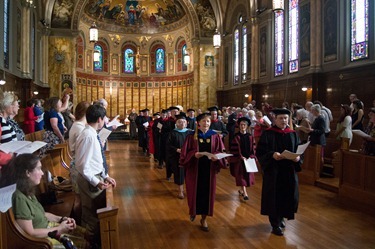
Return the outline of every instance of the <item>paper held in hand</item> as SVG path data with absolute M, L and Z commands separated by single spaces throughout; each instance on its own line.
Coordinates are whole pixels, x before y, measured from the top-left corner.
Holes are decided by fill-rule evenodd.
M 115 126 L 118 127 L 125 125 L 124 124 L 119 122 L 117 119 L 118 119 L 120 115 L 118 115 L 112 119 L 106 126 L 109 127 Z
M 149 125 L 149 122 L 147 120 L 144 124 L 143 122 L 143 125 L 146 129 Z
M 297 151 L 294 153 L 287 150 L 285 150 L 280 154 L 283 156 L 287 159 L 293 160 L 302 154 L 303 154 L 306 149 L 310 143 L 310 141 L 306 143 L 298 146 Z
M 352 130 L 352 133 L 366 139 L 367 138 L 371 138 L 371 136 L 360 130 L 354 129 L 356 130 Z
M 5 213 L 8 209 L 12 207 L 12 196 L 13 194 L 16 190 L 16 184 L 15 184 L 2 188 L 0 188 L 0 212 Z M 3 220 L 2 222 L 4 222 Z
M 256 164 L 256 160 L 253 158 L 247 158 L 249 159 L 244 159 L 245 167 L 246 167 L 246 171 L 250 173 L 251 172 L 258 172 L 258 169 Z
M 111 133 L 111 131 L 105 128 L 102 128 L 99 132 L 99 137 L 102 144 L 106 141 L 108 137 Z
M 46 143 L 42 141 L 36 141 L 32 142 L 30 141 L 13 141 L 5 143 L 4 143 L 0 145 L 0 150 L 6 153 L 13 153 L 22 154 L 29 153 L 33 153 L 47 144 L 48 143 Z
M 201 154 L 208 157 L 210 160 L 214 157 L 215 157 L 219 160 L 226 157 L 233 156 L 233 154 L 222 153 L 214 154 L 207 152 L 198 152 Z
M 270 119 L 269 120 L 268 116 L 264 115 L 263 117 L 264 123 L 265 121 L 268 125 L 272 125 L 272 123 Z

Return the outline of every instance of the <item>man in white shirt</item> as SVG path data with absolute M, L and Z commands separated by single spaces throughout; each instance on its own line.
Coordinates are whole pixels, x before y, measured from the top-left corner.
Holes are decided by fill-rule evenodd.
M 75 166 L 79 173 L 77 181 L 82 207 L 82 224 L 93 238 L 100 238 L 99 229 L 99 221 L 96 214 L 97 209 L 105 207 L 105 191 L 111 184 L 114 188 L 116 185 L 116 181 L 108 175 L 103 163 L 102 146 L 99 140 L 97 131 L 103 127 L 104 123 L 104 118 L 106 114 L 105 108 L 99 105 L 90 105 L 86 112 L 86 119 L 88 124 L 77 139 L 76 143 L 75 160 Z

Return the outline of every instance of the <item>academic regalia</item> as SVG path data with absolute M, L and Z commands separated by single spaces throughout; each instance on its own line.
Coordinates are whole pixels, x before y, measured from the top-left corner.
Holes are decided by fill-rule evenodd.
M 147 116 L 140 116 L 139 120 L 138 131 L 139 147 L 143 148 L 143 152 L 147 152 L 148 150 L 148 142 L 149 138 L 148 136 L 147 129 L 143 124 L 147 122 L 151 122 L 151 117 Z
M 196 125 L 196 117 L 192 118 L 188 117 L 186 117 L 187 123 L 187 128 L 191 130 L 195 131 L 196 127 L 197 123 Z
M 163 120 L 163 125 L 161 133 L 161 137 L 160 144 L 161 144 L 160 149 L 160 157 L 161 161 L 159 161 L 159 165 L 164 161 L 166 162 L 166 145 L 167 143 L 168 137 L 171 131 L 175 129 L 175 125 L 176 121 L 173 117 L 169 117 L 169 118 L 164 121 Z M 170 178 L 173 172 L 172 171 L 171 167 L 166 163 L 166 173 L 166 178 Z
M 213 154 L 222 153 L 225 149 L 221 137 L 210 129 L 205 135 L 199 129 L 198 140 L 194 140 L 194 134 L 190 134 L 187 136 L 180 155 L 180 165 L 184 167 L 185 171 L 185 177 L 187 197 L 189 208 L 189 213 L 191 216 L 198 215 L 207 215 L 212 216 L 213 214 L 216 186 L 216 175 L 221 169 L 227 167 L 224 159 L 213 161 L 209 160 L 205 155 L 199 159 L 195 157 L 195 153 L 199 151 L 206 151 Z
M 174 176 L 174 183 L 178 185 L 180 185 L 184 184 L 184 170 L 179 163 L 180 155 L 181 154 L 176 151 L 177 149 L 181 149 L 184 143 L 185 139 L 189 132 L 189 130 L 187 129 L 180 130 L 174 129 L 176 130 L 171 131 L 168 138 L 166 145 L 166 159 L 167 163 L 171 166 Z
M 159 127 L 158 129 L 158 124 L 161 123 L 162 125 L 162 119 L 161 117 L 159 118 L 154 120 L 152 127 L 153 138 L 154 146 L 154 159 L 159 160 L 160 158 L 160 141 L 161 133 Z
M 297 213 L 299 199 L 298 182 L 297 172 L 301 171 L 302 158 L 299 162 L 295 162 L 286 159 L 277 161 L 273 157 L 274 152 L 282 153 L 284 150 L 288 150 L 292 152 L 296 152 L 299 142 L 298 134 L 295 131 L 288 128 L 282 130 L 276 126 L 273 126 L 262 133 L 260 140 L 257 146 L 256 155 L 262 168 L 263 178 L 262 192 L 261 209 L 261 214 L 270 216 L 271 225 L 279 227 L 281 224 L 272 224 L 273 223 L 271 218 L 277 218 L 279 223 L 280 223 L 282 218 L 294 219 L 294 213 Z
M 236 135 L 230 147 L 230 151 L 233 156 L 229 157 L 230 167 L 230 172 L 233 177 L 235 177 L 236 182 L 236 186 L 244 186 L 248 187 L 255 184 L 255 178 L 254 173 L 247 172 L 242 157 L 249 158 L 255 158 L 254 149 L 254 140 L 250 133 L 246 133 L 244 134 L 239 132 Z
M 222 121 L 218 120 L 212 120 L 211 122 L 210 129 L 217 131 L 221 131 L 222 133 L 220 134 L 224 137 L 223 138 L 228 134 L 228 132 L 225 125 Z
M 148 137 L 148 143 L 149 153 L 154 155 L 155 151 L 154 138 L 153 133 L 153 129 L 152 129 L 154 122 L 154 120 L 151 120 L 149 123 L 149 128 L 147 129 Z
M 233 139 L 235 134 L 236 121 L 237 115 L 235 111 L 228 116 L 228 121 L 226 127 L 227 130 L 229 134 L 229 143 L 230 145 Z
M 137 136 L 137 125 L 135 121 L 137 119 L 138 115 L 135 113 L 130 113 L 128 117 L 128 118 L 130 122 L 130 139 L 135 139 Z

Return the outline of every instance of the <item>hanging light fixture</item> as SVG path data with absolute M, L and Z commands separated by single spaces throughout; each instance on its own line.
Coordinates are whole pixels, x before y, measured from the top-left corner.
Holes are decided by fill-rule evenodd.
M 96 62 L 100 61 L 100 51 L 98 51 L 98 50 L 94 48 L 93 57 L 94 62 Z
M 93 22 L 89 30 L 89 33 L 90 43 L 96 43 L 98 40 L 98 29 L 95 22 Z
M 184 64 L 186 65 L 190 65 L 190 56 L 187 51 L 185 51 L 184 58 Z
M 213 45 L 215 48 L 219 48 L 221 45 L 221 36 L 220 32 L 216 29 L 214 34 L 213 37 Z
M 3 76 L 1 80 L 0 78 L 0 85 L 2 85 L 6 84 L 5 71 L 4 69 L 3 72 Z
M 273 0 L 273 11 L 277 13 L 278 12 L 282 12 L 284 9 L 284 0 Z

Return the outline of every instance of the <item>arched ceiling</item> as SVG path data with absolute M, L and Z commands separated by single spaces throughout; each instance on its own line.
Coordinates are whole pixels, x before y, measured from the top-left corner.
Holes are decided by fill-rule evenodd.
M 94 20 L 100 29 L 115 32 L 129 34 L 151 34 L 168 32 L 179 29 L 189 23 L 193 29 L 192 33 L 196 37 L 211 37 L 217 26 L 217 19 L 215 15 L 217 11 L 213 10 L 211 3 L 212 1 L 217 8 L 216 0 L 141 0 L 137 1 L 131 0 L 46 0 L 46 20 L 50 22 L 52 28 L 57 28 L 78 30 L 79 22 L 83 22 L 90 25 Z

